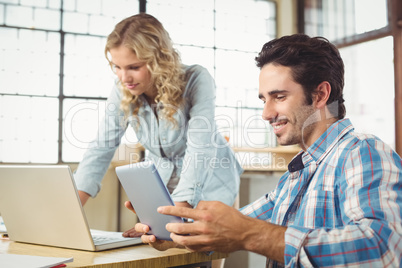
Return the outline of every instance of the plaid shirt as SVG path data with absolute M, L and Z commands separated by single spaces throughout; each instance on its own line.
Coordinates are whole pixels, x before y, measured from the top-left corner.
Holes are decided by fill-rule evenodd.
M 396 152 L 375 136 L 355 133 L 353 127 L 348 119 L 336 121 L 306 152 L 302 151 L 289 163 L 289 170 L 281 178 L 275 190 L 241 209 L 243 214 L 272 223 L 288 227 L 285 236 L 285 267 L 343 267 L 347 266 L 362 267 L 402 267 L 402 161 Z M 267 267 L 280 267 L 283 265 L 267 259 Z

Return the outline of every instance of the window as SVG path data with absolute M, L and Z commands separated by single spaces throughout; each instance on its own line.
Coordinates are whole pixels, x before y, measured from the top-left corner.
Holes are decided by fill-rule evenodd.
M 177 0 L 173 1 L 153 0 L 144 1 L 120 0 L 50 0 L 44 1 L 0 0 L 0 116 L 0 163 L 48 163 L 79 162 L 89 143 L 96 135 L 98 122 L 102 116 L 105 101 L 112 87 L 114 77 L 104 56 L 104 48 L 106 37 L 117 22 L 126 17 L 138 13 L 141 6 L 160 20 L 169 32 L 185 64 L 200 64 L 207 68 L 216 80 L 217 90 L 217 119 L 219 128 L 234 146 L 275 146 L 275 140 L 266 128 L 261 118 L 262 105 L 258 99 L 258 69 L 255 65 L 254 58 L 264 43 L 276 37 L 276 7 L 274 1 L 260 0 Z M 135 134 L 128 132 L 122 142 L 136 142 Z M 246 123 L 256 131 L 245 133 L 243 128 Z
M 299 13 L 304 26 L 299 31 L 314 36 L 319 35 L 327 38 L 338 46 L 345 63 L 345 86 L 344 91 L 346 111 L 346 116 L 350 118 L 355 127 L 356 131 L 374 134 L 379 137 L 395 149 L 397 139 L 395 113 L 395 91 L 394 68 L 395 64 L 399 64 L 394 55 L 394 42 L 391 29 L 391 0 L 374 0 L 370 1 L 360 0 L 305 0 L 303 10 Z
M 259 71 L 255 64 L 255 57 L 261 49 L 263 44 L 276 37 L 276 7 L 274 2 L 265 1 L 241 0 L 169 1 L 159 0 L 147 0 L 147 13 L 151 14 L 160 19 L 170 34 L 185 64 L 200 64 L 207 68 L 214 77 L 217 87 L 216 92 L 217 96 L 216 103 L 217 107 L 216 114 L 217 123 L 223 134 L 229 138 L 232 145 L 237 146 L 257 147 L 276 146 L 276 138 L 272 138 L 273 133 L 269 132 L 270 128 L 261 118 L 262 104 L 258 97 L 258 77 Z M 247 123 L 249 128 L 243 128 Z M 254 129 L 248 132 L 244 129 Z
M 371 31 L 380 29 L 388 25 L 387 12 L 387 0 L 373 0 L 369 2 L 366 0 L 304 0 L 304 29 L 306 33 L 312 36 L 320 35 L 334 41 Z
M 87 123 L 83 128 L 83 122 L 94 122 L 98 115 L 98 108 L 92 110 L 84 109 L 77 114 L 75 107 L 88 106 L 95 103 L 99 108 L 106 98 L 110 89 L 102 85 L 113 83 L 113 77 L 103 56 L 105 37 L 112 29 L 116 22 L 127 16 L 138 12 L 138 1 L 122 0 L 104 1 L 100 0 L 94 1 L 57 0 L 39 1 L 10 0 L 0 2 L 0 78 L 1 82 L 0 91 L 0 162 L 43 163 L 53 163 L 79 161 L 91 133 L 96 134 L 96 126 Z

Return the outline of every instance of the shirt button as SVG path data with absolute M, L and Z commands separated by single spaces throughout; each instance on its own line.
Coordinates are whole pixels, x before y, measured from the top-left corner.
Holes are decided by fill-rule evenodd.
M 201 187 L 201 184 L 199 183 L 196 184 L 197 187 Z

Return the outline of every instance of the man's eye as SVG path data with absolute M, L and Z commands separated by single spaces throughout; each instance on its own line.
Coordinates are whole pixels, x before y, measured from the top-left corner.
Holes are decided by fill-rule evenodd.
M 280 95 L 276 96 L 277 101 L 278 100 L 281 100 L 285 98 L 285 96 L 283 95 Z

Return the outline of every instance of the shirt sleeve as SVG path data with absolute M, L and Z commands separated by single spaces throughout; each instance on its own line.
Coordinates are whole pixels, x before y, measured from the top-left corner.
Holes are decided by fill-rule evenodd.
M 101 188 L 101 182 L 109 166 L 111 161 L 124 133 L 127 126 L 123 120 L 124 118 L 124 114 L 120 109 L 120 104 L 121 100 L 119 88 L 115 85 L 106 103 L 105 112 L 99 122 L 97 137 L 91 142 L 80 163 L 74 175 L 74 178 L 78 189 L 87 193 L 94 197 L 95 197 Z
M 273 210 L 275 205 L 275 200 L 276 190 L 273 191 L 259 198 L 253 202 L 247 205 L 240 209 L 240 212 L 245 215 L 254 218 L 266 221 L 270 221 L 272 217 Z
M 382 142 L 376 139 L 359 141 L 359 145 L 350 150 L 345 157 L 340 158 L 342 166 L 342 175 L 339 181 L 339 200 L 342 219 L 344 225 L 337 228 L 325 228 L 311 229 L 295 226 L 289 226 L 285 234 L 285 264 L 289 267 L 322 267 L 335 266 L 339 267 L 348 266 L 359 267 L 366 264 L 372 267 L 397 267 L 401 266 L 402 246 L 402 227 L 401 223 L 402 207 L 402 165 L 400 157 Z
M 185 101 L 190 102 L 189 117 L 187 129 L 187 142 L 180 179 L 178 184 L 172 195 L 175 201 L 187 201 L 194 207 L 203 197 L 202 189 L 204 184 L 210 177 L 213 171 L 211 161 L 216 160 L 217 148 L 215 143 L 214 135 L 216 135 L 215 116 L 215 102 L 216 96 L 215 87 L 215 83 L 212 77 L 205 68 L 198 66 L 193 66 L 187 78 Z

